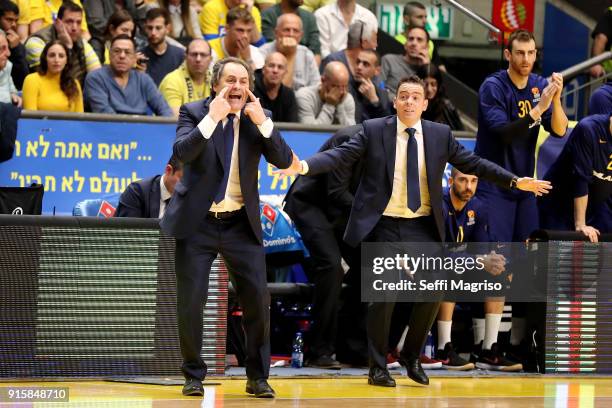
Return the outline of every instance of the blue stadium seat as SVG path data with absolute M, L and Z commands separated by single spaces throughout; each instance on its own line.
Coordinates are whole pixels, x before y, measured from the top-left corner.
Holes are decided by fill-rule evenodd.
M 87 199 L 76 203 L 74 207 L 72 212 L 73 216 L 81 216 L 100 217 L 109 218 L 113 217 L 117 206 L 117 202 L 101 199 Z

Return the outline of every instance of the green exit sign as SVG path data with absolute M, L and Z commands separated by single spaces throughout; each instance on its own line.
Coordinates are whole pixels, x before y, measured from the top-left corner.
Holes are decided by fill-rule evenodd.
M 438 39 L 447 40 L 452 39 L 452 32 L 453 10 L 451 7 L 439 7 L 427 6 L 427 17 L 426 28 L 432 39 Z M 377 15 L 379 27 L 390 35 L 394 36 L 402 32 L 404 28 L 403 17 L 404 4 L 384 3 L 379 2 L 377 5 Z

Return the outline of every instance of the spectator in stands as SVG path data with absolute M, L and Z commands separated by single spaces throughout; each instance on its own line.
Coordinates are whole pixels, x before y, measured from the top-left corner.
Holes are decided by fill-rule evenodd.
M 612 82 L 608 82 L 604 84 L 592 94 L 589 103 L 589 115 L 598 114 L 604 114 L 612 112 Z
M 293 90 L 282 83 L 283 78 L 287 70 L 287 60 L 284 55 L 279 52 L 273 52 L 267 55 L 263 69 L 255 72 L 255 85 L 254 94 L 258 97 L 263 108 L 270 110 L 272 113 L 272 119 L 276 122 L 298 122 L 296 97 Z
M 61 40 L 71 51 L 69 55 L 71 70 L 71 77 L 76 79 L 82 84 L 84 81 L 86 73 L 89 73 L 100 68 L 100 62 L 98 57 L 92 47 L 82 36 L 82 31 L 83 11 L 81 7 L 73 2 L 66 0 L 59 9 L 56 19 L 53 24 L 34 33 L 27 41 L 25 45 L 26 49 L 26 56 L 31 72 L 40 64 L 40 56 L 45 44 L 54 40 Z
M 0 0 L 0 28 L 5 32 L 10 50 L 10 55 L 9 60 L 12 64 L 11 76 L 17 89 L 21 89 L 25 78 L 29 72 L 27 62 L 25 56 L 26 54 L 24 45 L 20 41 L 20 37 L 18 33 L 18 24 L 20 13 L 18 6 L 9 0 Z
M 422 118 L 432 121 L 449 125 L 452 130 L 465 130 L 456 108 L 446 96 L 440 70 L 434 64 L 429 64 L 424 77 L 425 87 L 425 95 L 428 100 L 428 105 L 427 110 L 423 112 Z
M 302 27 L 302 23 L 299 16 L 291 13 L 281 15 L 277 20 L 276 35 L 276 40 L 270 43 L 265 44 L 260 48 L 264 54 L 268 55 L 274 52 L 280 52 L 286 57 L 287 61 L 286 73 L 283 79 L 283 84 L 288 87 L 296 91 L 302 87 L 316 85 L 320 83 L 320 76 L 315 57 L 312 51 L 300 44 L 301 39 L 303 35 Z
M 403 15 L 404 25 L 404 31 L 396 35 L 395 38 L 400 44 L 405 45 L 407 41 L 408 34 L 407 31 L 409 27 L 417 26 L 425 28 L 427 20 L 427 12 L 426 8 L 422 3 L 415 1 L 409 1 L 404 7 Z M 447 72 L 441 61 L 434 41 L 430 39 L 428 42 L 429 59 L 443 72 Z
M 83 98 L 80 83 L 70 76 L 70 63 L 68 59 L 69 51 L 64 43 L 58 40 L 48 42 L 43 50 L 38 71 L 27 76 L 24 82 L 23 93 L 24 108 L 30 110 L 58 111 L 69 112 L 83 112 Z
M 18 96 L 16 87 L 11 76 L 12 63 L 9 61 L 10 51 L 6 34 L 0 29 L 0 103 L 11 103 L 20 107 L 22 103 L 22 99 Z
M 265 39 L 261 34 L 261 16 L 257 7 L 253 7 L 253 0 L 209 0 L 204 6 L 200 14 L 199 20 L 202 33 L 205 39 L 209 41 L 222 37 L 227 34 L 229 21 L 226 21 L 229 10 L 238 7 L 244 8 L 252 18 L 253 26 L 249 33 L 248 42 L 258 47 L 265 43 Z
M 148 218 L 159 218 L 163 217 L 166 207 L 170 200 L 174 191 L 174 187 L 183 175 L 183 165 L 173 154 L 165 167 L 164 175 L 157 175 L 131 183 L 121 195 L 119 199 L 119 203 L 114 216 L 119 217 Z
M 173 112 L 157 89 L 151 78 L 146 74 L 134 69 L 135 58 L 135 41 L 130 37 L 121 33 L 111 41 L 110 58 L 110 65 L 106 65 L 101 69 L 88 75 L 84 86 L 85 101 L 92 111 L 98 113 L 111 113 L 146 115 L 151 111 L 157 116 L 173 116 Z
M 298 106 L 298 117 L 301 123 L 316 124 L 338 124 L 346 126 L 355 124 L 355 104 L 352 96 L 348 91 L 349 73 L 345 65 L 339 62 L 335 61 L 327 65 L 321 78 L 321 84 L 302 88 L 296 93 L 296 97 Z
M 83 6 L 87 13 L 86 18 L 92 37 L 89 42 L 95 50 L 101 60 L 109 61 L 103 57 L 104 55 L 105 43 L 113 37 L 108 38 L 106 30 L 112 15 L 119 11 L 124 10 L 130 14 L 136 27 L 133 31 L 138 49 L 141 43 L 145 42 L 146 38 L 144 34 L 144 21 L 146 13 L 149 9 L 156 7 L 155 3 L 150 4 L 144 0 L 82 0 Z
M 276 39 L 277 20 L 281 15 L 290 13 L 298 15 L 302 24 L 302 35 L 300 40 L 300 44 L 311 50 L 314 55 L 318 65 L 320 62 L 320 45 L 318 28 L 314 15 L 310 12 L 302 8 L 303 0 L 281 0 L 280 3 L 276 4 L 262 12 L 262 33 L 268 42 Z
M 185 54 L 184 50 L 175 46 L 168 44 L 166 40 L 166 36 L 171 30 L 170 14 L 167 10 L 160 8 L 153 8 L 147 12 L 145 20 L 145 27 L 148 43 L 144 49 L 143 53 L 147 59 L 146 66 L 146 72 L 153 80 L 158 87 L 165 75 L 173 71 L 181 65 L 185 58 Z
M 429 40 L 429 35 L 423 27 L 415 26 L 407 28 L 408 40 L 404 46 L 405 51 L 405 55 L 387 54 L 382 59 L 382 71 L 381 76 L 387 89 L 391 94 L 395 94 L 397 89 L 397 85 L 402 78 L 419 73 L 422 75 L 422 71 L 430 62 L 427 45 Z
M 208 75 L 209 66 L 211 61 L 211 48 L 205 40 L 201 39 L 194 39 L 188 44 L 185 62 L 178 68 L 166 76 L 162 81 L 159 88 L 166 101 L 177 117 L 181 106 L 186 103 L 204 99 L 210 95 L 210 79 Z
M 367 32 L 370 32 L 378 27 L 376 16 L 370 11 L 364 7 L 357 4 L 355 0 L 339 0 L 326 6 L 319 8 L 315 13 L 315 15 L 320 36 L 321 50 L 321 57 L 324 58 L 331 53 L 345 49 L 346 45 L 348 30 L 350 25 L 357 21 L 361 21 L 367 24 Z
M 329 62 L 334 61 L 342 62 L 349 70 L 350 80 L 353 81 L 353 75 L 355 71 L 357 63 L 357 57 L 362 50 L 375 50 L 377 47 L 377 32 L 376 28 L 367 33 L 368 28 L 369 29 L 365 23 L 361 21 L 358 21 L 350 25 L 347 36 L 347 48 L 330 54 L 322 61 L 320 68 L 321 73 Z
M 592 34 L 593 41 L 592 50 L 592 57 L 599 55 L 606 51 L 612 50 L 612 7 L 609 7 L 598 21 L 596 26 Z M 612 60 L 609 59 L 602 64 L 598 64 L 590 68 L 591 77 L 600 77 L 612 72 Z
M 30 22 L 30 5 L 29 0 L 9 0 L 13 3 L 18 7 L 18 16 L 16 32 L 18 33 L 21 43 L 25 43 L 30 33 L 30 28 L 29 30 Z
M 225 32 L 223 37 L 210 40 L 209 43 L 215 54 L 219 60 L 230 56 L 238 58 L 248 63 L 254 71 L 263 67 L 265 58 L 262 52 L 256 47 L 249 43 L 249 39 L 254 28 L 254 20 L 252 15 L 247 9 L 240 7 L 235 7 L 227 13 Z
M 135 30 L 135 23 L 130 13 L 127 10 L 123 9 L 117 11 L 112 15 L 110 17 L 104 33 L 106 40 L 104 44 L 103 60 L 105 64 L 110 63 L 110 40 L 120 34 L 124 34 L 133 38 Z
M 390 103 L 386 92 L 378 79 L 380 72 L 380 58 L 375 50 L 361 50 L 357 57 L 357 63 L 355 69 L 355 75 L 349 87 L 349 91 L 354 98 L 355 106 L 355 119 L 356 123 L 360 123 L 366 120 L 391 115 Z
M 62 0 L 29 0 L 30 16 L 30 32 L 35 32 L 39 30 L 53 25 L 59 14 L 59 10 L 66 1 Z M 82 11 L 82 18 L 80 21 L 81 33 L 82 39 L 89 40 L 91 37 L 88 27 L 85 14 L 81 0 L 68 0 L 80 7 Z
M 304 0 L 302 6 L 300 7 L 312 13 L 313 13 L 318 9 L 329 4 L 333 2 L 333 0 Z
M 190 0 L 159 0 L 159 5 L 170 13 L 172 30 L 170 36 L 184 45 L 188 45 L 192 39 L 202 38 L 202 33 L 199 25 L 197 12 L 195 10 L 190 4 Z

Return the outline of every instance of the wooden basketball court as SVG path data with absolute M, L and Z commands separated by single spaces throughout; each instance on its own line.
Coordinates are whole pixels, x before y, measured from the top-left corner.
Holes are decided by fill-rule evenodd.
M 531 407 L 569 408 L 612 407 L 612 379 L 604 377 L 569 377 L 549 376 L 454 378 L 431 378 L 431 384 L 427 387 L 417 385 L 405 377 L 396 377 L 399 385 L 394 389 L 368 386 L 365 378 L 331 378 L 327 379 L 283 378 L 271 378 L 270 383 L 277 393 L 277 398 L 273 400 L 256 399 L 244 393 L 245 379 L 206 379 L 219 385 L 205 385 L 205 398 L 185 397 L 181 396 L 181 386 L 169 386 L 97 381 L 91 382 L 24 382 L 0 383 L 0 387 L 69 387 L 69 401 L 51 404 L 35 403 L 26 406 L 79 407 L 124 407 L 129 408 L 152 407 L 158 408 L 209 407 L 340 407 L 446 407 L 504 408 Z M 0 402 L 0 407 L 17 406 L 5 400 Z

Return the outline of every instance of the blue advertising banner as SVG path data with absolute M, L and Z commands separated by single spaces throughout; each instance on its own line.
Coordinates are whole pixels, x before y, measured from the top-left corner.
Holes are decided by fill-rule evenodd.
M 33 183 L 43 184 L 45 189 L 43 204 L 43 214 L 70 215 L 76 203 L 88 199 L 104 199 L 115 205 L 121 192 L 133 181 L 162 173 L 171 154 L 175 131 L 174 124 L 131 123 L 57 120 L 43 119 L 20 119 L 14 158 L 0 165 L 0 186 L 28 186 Z M 282 131 L 282 135 L 300 158 L 307 158 L 315 152 L 331 134 L 304 131 Z M 262 160 L 259 169 L 259 187 L 261 195 L 284 195 L 288 189 L 292 180 L 273 174 L 273 167 Z M 473 150 L 474 140 L 460 140 L 468 148 Z

